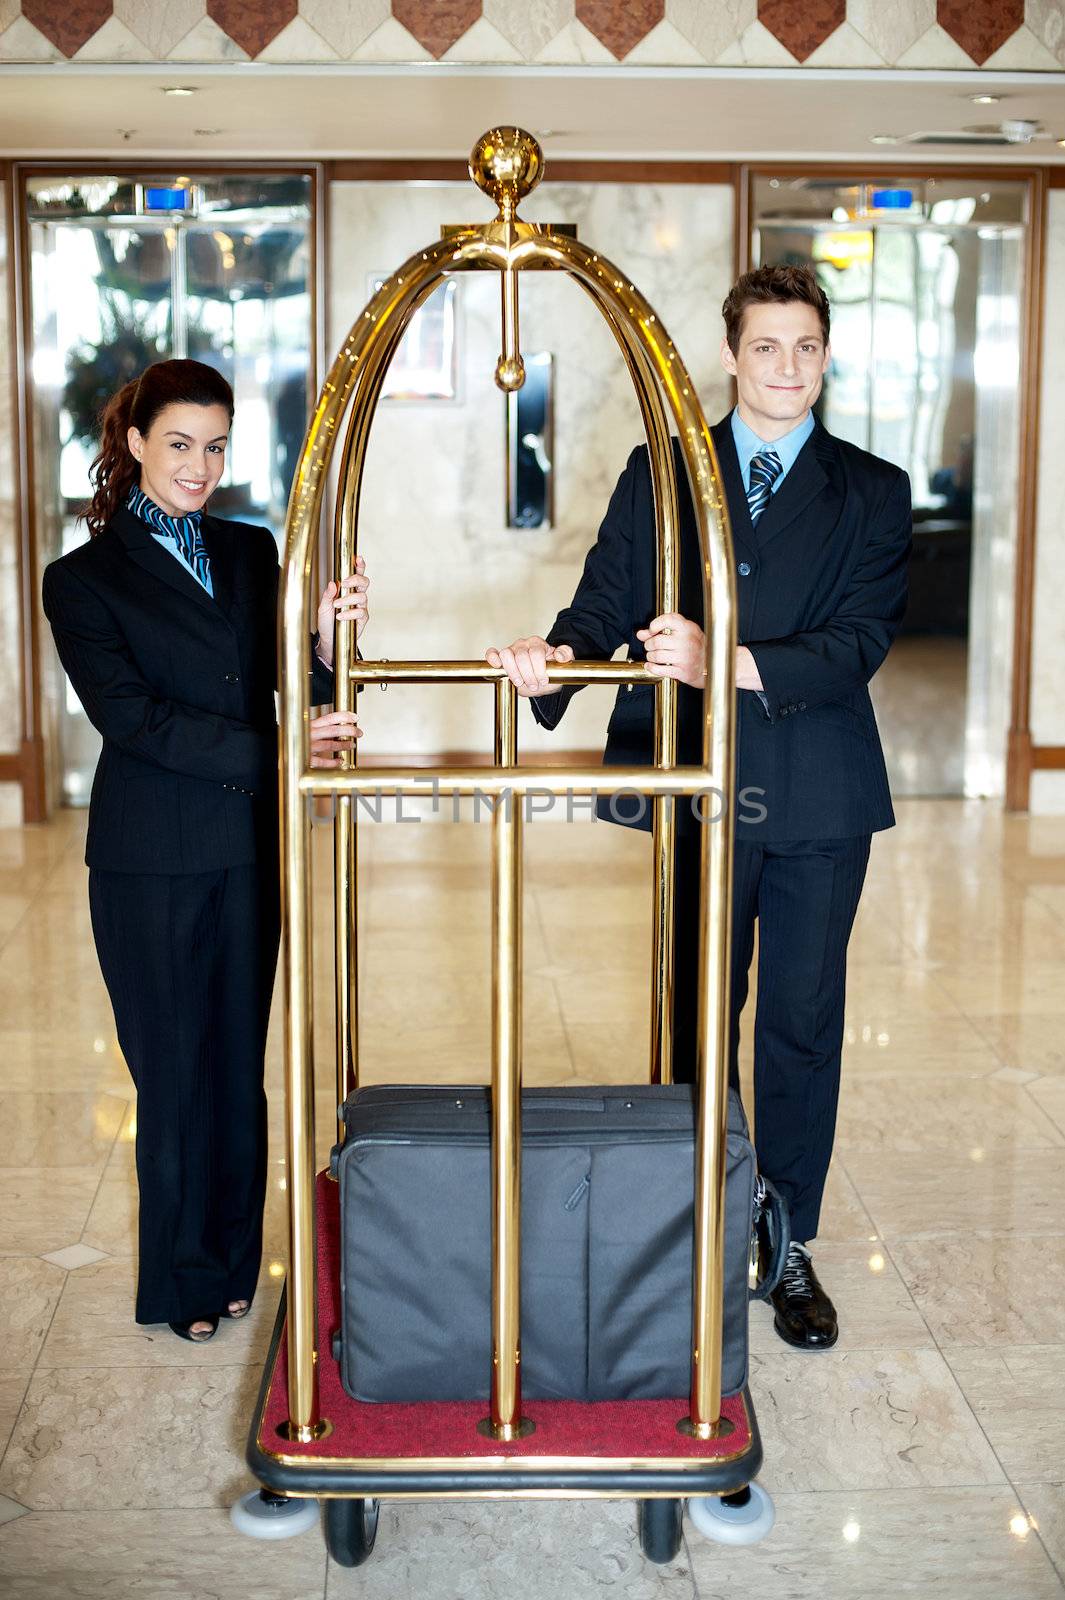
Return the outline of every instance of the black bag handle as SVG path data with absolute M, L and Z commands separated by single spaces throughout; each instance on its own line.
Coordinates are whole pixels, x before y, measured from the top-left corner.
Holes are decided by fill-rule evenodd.
M 766 1300 L 778 1284 L 782 1276 L 791 1239 L 789 1207 L 787 1201 L 770 1180 L 759 1174 L 761 1200 L 756 1202 L 752 1230 L 752 1258 L 757 1251 L 756 1259 L 760 1270 L 756 1283 L 749 1286 L 749 1300 Z

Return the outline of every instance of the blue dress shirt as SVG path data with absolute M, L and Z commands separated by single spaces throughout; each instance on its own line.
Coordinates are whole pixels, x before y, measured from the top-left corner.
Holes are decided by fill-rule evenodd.
M 740 417 L 739 411 L 736 407 L 731 414 L 731 424 L 744 487 L 750 491 L 750 465 L 754 455 L 766 450 L 773 450 L 780 459 L 782 470 L 773 483 L 771 493 L 776 493 L 805 443 L 813 432 L 815 424 L 812 412 L 808 412 L 806 418 L 786 434 L 773 441 L 763 441 Z

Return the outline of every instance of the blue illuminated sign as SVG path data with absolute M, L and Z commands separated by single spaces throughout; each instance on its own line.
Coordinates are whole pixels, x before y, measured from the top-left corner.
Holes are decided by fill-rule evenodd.
M 189 209 L 190 191 L 182 188 L 147 187 L 144 191 L 144 203 L 146 211 L 183 212 Z
M 872 206 L 876 209 L 908 210 L 912 207 L 913 199 L 912 191 L 887 189 L 885 190 L 874 190 L 872 194 Z

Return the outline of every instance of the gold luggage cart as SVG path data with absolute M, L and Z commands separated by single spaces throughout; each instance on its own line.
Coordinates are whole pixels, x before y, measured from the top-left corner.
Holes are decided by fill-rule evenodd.
M 259 1481 L 276 1494 L 323 1499 L 327 1545 L 338 1562 L 356 1566 L 372 1548 L 378 1499 L 393 1497 L 622 1497 L 640 1500 L 641 1543 L 652 1560 L 670 1560 L 679 1546 L 683 1497 L 740 1491 L 759 1471 L 761 1447 L 749 1394 L 720 1395 L 732 833 L 730 824 L 703 827 L 691 1394 L 685 1400 L 613 1402 L 609 1429 L 595 1403 L 520 1401 L 520 1207 L 522 802 L 529 791 L 589 795 L 631 790 L 652 798 L 654 878 L 651 1081 L 669 1081 L 671 1060 L 672 870 L 677 804 L 699 796 L 730 800 L 733 793 L 735 606 L 729 526 L 710 432 L 688 373 L 656 313 L 622 271 L 562 228 L 522 221 L 517 206 L 543 175 L 541 148 L 519 128 L 496 128 L 481 137 L 470 158 L 470 175 L 499 207 L 490 223 L 449 228 L 384 281 L 351 330 L 322 388 L 309 428 L 288 512 L 282 590 L 281 769 L 284 1034 L 290 1269 L 250 1435 L 247 1460 Z M 677 683 L 652 677 L 640 661 L 549 664 L 550 681 L 567 684 L 655 684 L 655 763 L 649 767 L 527 769 L 517 764 L 517 697 L 505 674 L 481 661 L 358 660 L 350 622 L 337 628 L 335 707 L 351 709 L 358 686 L 374 683 L 486 683 L 495 705 L 494 767 L 426 769 L 309 768 L 307 696 L 313 555 L 325 488 L 345 415 L 351 407 L 340 455 L 333 572 L 354 572 L 359 502 L 369 433 L 388 364 L 413 314 L 444 277 L 467 270 L 497 271 L 501 282 L 502 348 L 495 379 L 504 391 L 522 386 L 518 288 L 521 272 L 546 269 L 566 273 L 586 291 L 611 327 L 636 390 L 647 435 L 657 524 L 659 612 L 677 609 L 679 515 L 669 422 L 677 429 L 695 505 L 701 549 L 708 648 L 702 764 L 677 766 Z M 363 1405 L 344 1393 L 329 1339 L 340 1320 L 337 1185 L 315 1170 L 310 808 L 321 795 L 335 797 L 336 1060 L 338 1101 L 357 1088 L 356 797 L 425 795 L 428 778 L 439 796 L 511 796 L 492 816 L 492 1377 L 490 1405 Z

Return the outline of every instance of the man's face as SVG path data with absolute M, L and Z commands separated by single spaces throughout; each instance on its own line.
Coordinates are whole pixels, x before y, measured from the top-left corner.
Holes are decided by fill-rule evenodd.
M 721 358 L 724 369 L 737 378 L 740 417 L 764 440 L 779 437 L 801 422 L 819 396 L 830 355 L 816 310 L 802 301 L 749 305 L 744 314 L 738 350 L 734 355 L 726 340 L 722 341 Z

